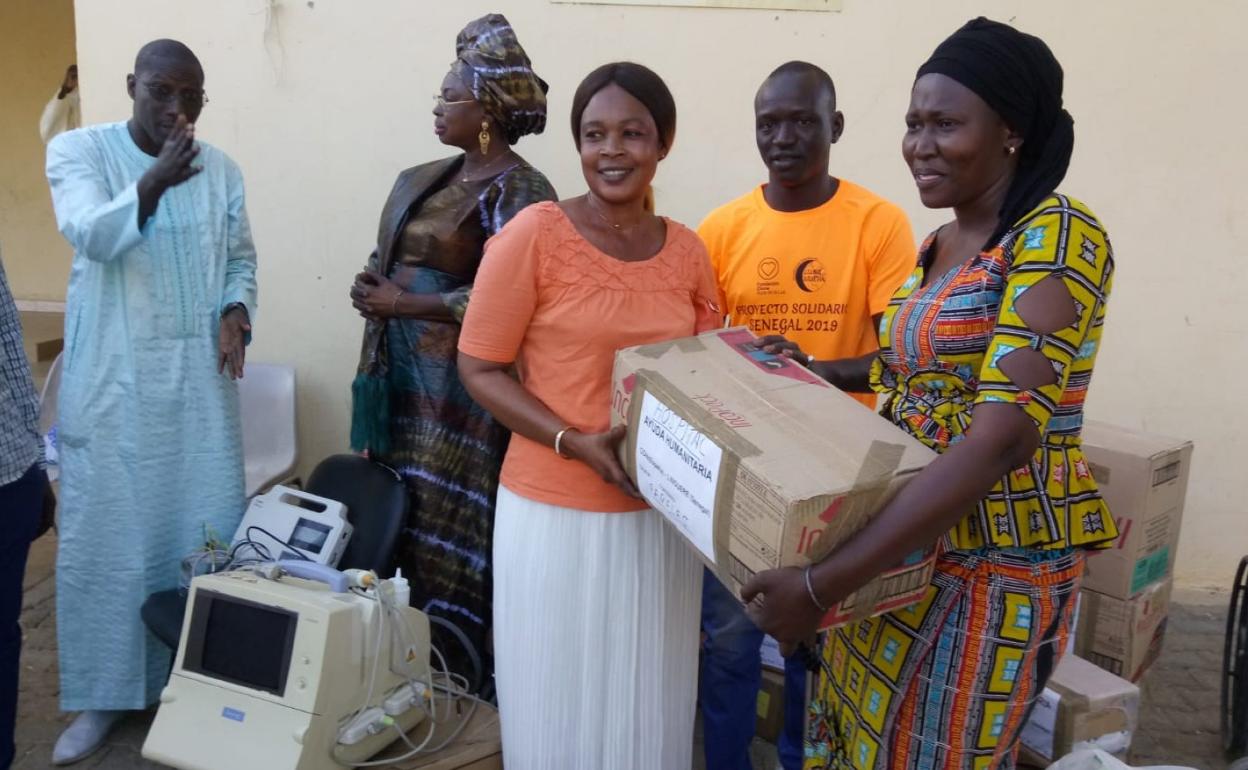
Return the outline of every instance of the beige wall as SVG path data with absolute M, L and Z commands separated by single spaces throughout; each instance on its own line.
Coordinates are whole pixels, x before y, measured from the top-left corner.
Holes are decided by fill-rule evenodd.
M 0 117 L 0 251 L 13 292 L 18 299 L 63 300 L 72 252 L 57 231 L 44 174 L 44 148 L 38 128 L 43 107 L 59 88 L 67 66 L 74 62 L 75 50 L 73 0 L 1 0 L 0 5 Z
M 939 40 L 983 8 L 1047 39 L 1067 70 L 1067 104 L 1077 121 L 1077 149 L 1065 190 L 1089 202 L 1109 227 L 1120 263 L 1089 413 L 1094 417 L 1194 439 L 1198 445 L 1179 571 L 1188 580 L 1227 583 L 1237 558 L 1248 552 L 1238 491 L 1248 416 L 1231 395 L 1248 374 L 1243 353 L 1246 237 L 1248 153 L 1236 130 L 1248 117 L 1248 106 L 1232 94 L 1248 8 L 1230 1 L 1179 7 L 1157 0 L 942 2 L 847 0 L 841 13 L 564 5 L 538 0 L 438 3 L 421 0 L 224 0 L 212 3 L 159 0 L 78 0 L 79 47 L 89 122 L 123 119 L 129 112 L 121 81 L 139 44 L 158 36 L 178 36 L 203 58 L 212 102 L 201 117 L 201 136 L 228 150 L 244 169 L 260 260 L 261 308 L 252 356 L 298 366 L 302 456 L 306 465 L 345 446 L 351 378 L 361 327 L 346 298 L 348 284 L 370 250 L 379 210 L 397 169 L 445 154 L 430 131 L 430 98 L 453 55 L 453 37 L 465 20 L 498 9 L 511 18 L 541 74 L 552 83 L 550 128 L 518 146 L 568 197 L 584 190 L 566 123 L 571 93 L 587 70 L 610 59 L 629 58 L 649 64 L 669 80 L 681 111 L 677 142 L 656 183 L 661 210 L 689 223 L 758 182 L 763 171 L 753 146 L 751 101 L 754 88 L 771 68 L 792 57 L 824 64 L 837 79 L 848 131 L 834 153 L 835 171 L 891 197 L 909 210 L 920 234 L 944 220 L 945 213 L 923 211 L 898 153 L 912 73 Z

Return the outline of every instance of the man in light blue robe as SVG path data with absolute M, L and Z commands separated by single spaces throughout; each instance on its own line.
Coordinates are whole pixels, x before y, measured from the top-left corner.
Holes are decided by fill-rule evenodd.
M 150 593 L 178 586 L 181 560 L 205 544 L 205 534 L 229 542 L 244 510 L 243 468 L 236 377 L 242 377 L 245 346 L 256 301 L 256 259 L 245 208 L 241 172 L 222 151 L 194 139 L 194 124 L 205 102 L 202 67 L 192 52 L 177 41 L 160 40 L 143 47 L 126 82 L 134 104 L 130 121 L 88 127 L 57 136 L 48 147 L 47 170 L 59 229 L 76 250 L 68 290 L 58 430 L 61 454 L 61 511 L 57 568 L 57 614 L 62 710 L 83 712 L 59 738 L 52 761 L 66 765 L 95 752 L 122 713 L 155 703 L 167 677 L 170 654 L 140 622 L 140 605 Z

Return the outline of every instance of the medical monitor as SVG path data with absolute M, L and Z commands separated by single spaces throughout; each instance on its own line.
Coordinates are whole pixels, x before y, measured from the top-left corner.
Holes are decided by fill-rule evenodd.
M 182 669 L 208 677 L 266 692 L 283 698 L 286 688 L 299 615 L 291 610 L 262 604 L 211 590 L 198 590 L 192 607 Z
M 336 568 L 352 536 L 353 528 L 347 517 L 347 508 L 343 503 L 280 485 L 252 499 L 230 544 L 242 558 L 277 559 L 302 559 Z
M 191 583 L 181 643 L 154 722 L 142 750 L 144 757 L 181 770 L 343 770 L 338 755 L 352 762 L 367 760 L 425 717 L 422 694 L 432 689 L 428 619 L 408 605 L 383 608 L 376 595 L 349 590 L 345 577 L 336 570 L 302 561 L 285 564 L 277 578 L 260 568 L 197 576 Z M 329 573 L 325 581 L 293 575 Z

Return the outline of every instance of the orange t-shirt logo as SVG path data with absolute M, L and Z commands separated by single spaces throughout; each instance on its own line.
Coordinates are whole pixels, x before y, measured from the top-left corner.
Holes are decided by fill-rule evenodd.
M 805 259 L 798 263 L 795 272 L 795 282 L 798 288 L 807 293 L 813 293 L 819 290 L 827 282 L 826 274 L 823 264 L 817 259 Z
M 777 212 L 767 204 L 761 187 L 713 212 L 699 228 L 716 274 L 722 307 L 733 325 L 745 325 L 757 336 L 780 334 L 799 344 L 804 351 L 822 360 L 861 356 L 879 348 L 872 317 L 884 311 L 894 292 L 915 267 L 916 247 L 908 221 L 900 208 L 843 179 L 834 197 L 819 207 L 801 212 Z M 862 395 L 863 403 L 874 404 L 874 395 Z

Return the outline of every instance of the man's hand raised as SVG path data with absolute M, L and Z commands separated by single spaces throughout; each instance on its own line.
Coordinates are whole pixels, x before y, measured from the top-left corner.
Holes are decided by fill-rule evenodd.
M 139 198 L 138 223 L 140 229 L 155 212 L 161 196 L 170 188 L 183 183 L 202 171 L 202 166 L 197 166 L 192 163 L 200 151 L 194 142 L 194 125 L 188 123 L 184 115 L 179 114 L 174 127 L 164 142 L 154 164 L 138 181 L 137 188 Z
M 167 189 L 181 184 L 200 172 L 203 167 L 192 165 L 193 161 L 200 151 L 194 143 L 194 125 L 188 123 L 184 115 L 179 115 L 176 124 L 163 145 L 155 163 L 145 176 L 151 176 L 153 182 L 162 193 Z

